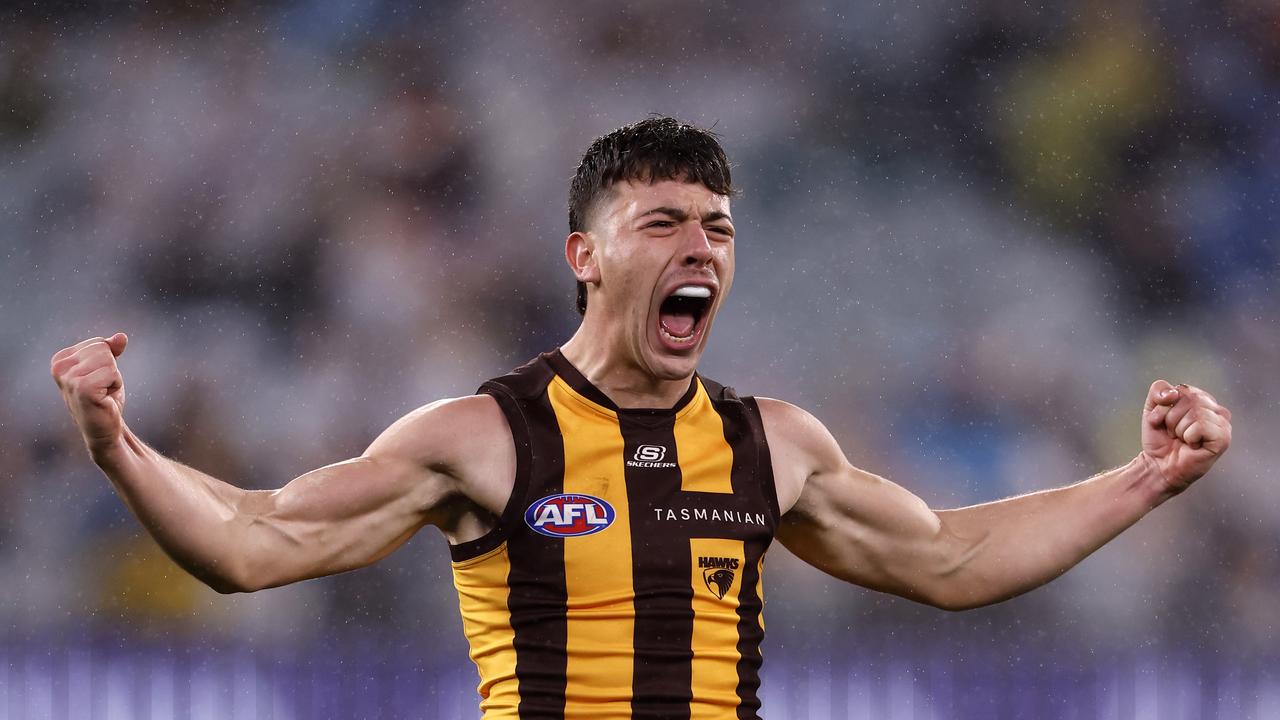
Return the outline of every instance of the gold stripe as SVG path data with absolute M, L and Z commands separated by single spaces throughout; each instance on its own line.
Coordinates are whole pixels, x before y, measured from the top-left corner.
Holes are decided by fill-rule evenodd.
M 633 642 L 635 615 L 631 560 L 631 534 L 624 470 L 624 444 L 616 414 L 578 395 L 561 378 L 555 377 L 547 390 L 564 442 L 564 492 L 587 494 L 607 501 L 616 512 L 612 526 L 596 534 L 564 539 L 564 556 L 567 596 L 567 678 L 565 720 L 594 720 L 607 717 L 630 718 L 634 649 Z
M 494 550 L 476 558 L 452 563 L 454 585 L 458 593 L 464 632 L 470 644 L 470 656 L 477 668 L 480 678 L 478 689 L 481 699 L 480 708 L 485 719 L 518 718 L 519 690 L 515 672 L 516 654 L 508 604 L 510 563 L 506 543 Z
M 725 437 L 724 421 L 714 407 L 703 385 L 699 379 L 695 397 L 675 418 L 674 433 L 678 459 L 682 477 L 681 490 L 687 492 L 732 493 L 731 473 L 733 458 L 732 449 Z
M 692 601 L 694 617 L 691 645 L 693 699 L 690 705 L 690 720 L 712 720 L 725 717 L 725 709 L 738 706 L 737 686 L 739 681 L 737 667 L 740 657 L 737 647 L 739 638 L 737 610 L 745 561 L 743 541 L 718 538 L 690 538 Z M 722 584 L 726 578 L 725 573 L 731 574 L 727 587 Z M 713 567 L 718 564 L 728 564 L 730 567 Z M 724 563 L 725 559 L 737 562 Z
M 757 621 L 762 634 L 765 630 L 764 609 L 763 576 L 764 555 L 762 554 L 758 561 L 757 578 L 756 596 L 760 604 L 760 610 L 757 617 Z

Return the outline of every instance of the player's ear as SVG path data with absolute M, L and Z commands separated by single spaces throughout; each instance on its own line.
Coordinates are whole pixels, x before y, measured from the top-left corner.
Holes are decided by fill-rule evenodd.
M 566 259 L 577 280 L 584 283 L 598 283 L 600 279 L 599 269 L 596 261 L 595 240 L 589 232 L 578 231 L 570 234 L 566 241 Z

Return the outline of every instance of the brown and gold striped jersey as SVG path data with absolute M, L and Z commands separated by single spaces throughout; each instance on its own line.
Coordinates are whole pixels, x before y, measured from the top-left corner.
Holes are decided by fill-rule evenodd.
M 669 410 L 619 408 L 555 350 L 480 388 L 498 402 L 510 425 L 518 453 L 512 496 L 492 531 L 475 541 L 452 546 L 453 570 L 466 635 L 479 675 L 484 720 L 545 718 L 595 720 L 658 718 L 759 718 L 760 642 L 763 634 L 761 569 L 780 518 L 769 454 L 755 400 L 695 374 L 685 395 Z

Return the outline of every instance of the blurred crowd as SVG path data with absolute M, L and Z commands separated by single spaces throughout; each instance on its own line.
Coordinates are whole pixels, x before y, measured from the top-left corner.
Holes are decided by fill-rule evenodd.
M 900 483 L 939 509 L 1063 485 L 1126 462 L 1138 452 L 1139 412 L 1149 384 L 1158 377 L 1203 386 L 1234 411 L 1236 444 L 1211 475 L 1050 586 L 997 607 L 954 616 L 830 581 L 774 546 L 765 580 L 770 643 L 822 653 L 865 638 L 949 637 L 1094 648 L 1179 644 L 1212 653 L 1273 651 L 1280 636 L 1280 501 L 1270 485 L 1280 457 L 1277 193 L 1280 165 L 1280 6 L 1260 0 L 1084 3 L 1036 9 L 1017 2 L 804 4 L 655 2 L 581 4 L 536 0 L 520 3 L 103 3 L 5 12 L 0 43 L 0 569 L 9 580 L 0 601 L 0 636 L 237 636 L 302 646 L 330 633 L 371 632 L 396 644 L 465 654 L 444 541 L 431 529 L 374 568 L 247 596 L 218 596 L 177 570 L 142 531 L 87 456 L 47 372 L 52 353 L 87 336 L 129 333 L 123 358 L 129 426 L 161 452 L 242 487 L 273 488 L 310 469 L 357 455 L 395 418 L 435 398 L 458 395 L 568 338 L 576 326 L 572 280 L 561 259 L 568 178 L 593 137 L 657 111 L 717 130 L 735 164 L 738 276 L 702 371 L 744 393 L 781 397 L 806 407 L 830 426 L 854 464 Z

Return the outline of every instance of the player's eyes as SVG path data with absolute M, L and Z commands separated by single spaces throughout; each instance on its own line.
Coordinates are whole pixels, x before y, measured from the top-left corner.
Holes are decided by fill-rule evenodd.
M 658 228 L 664 229 L 675 227 L 678 223 L 668 220 L 657 220 L 644 225 L 641 229 Z M 709 226 L 706 231 L 721 235 L 727 238 L 732 238 L 734 234 L 733 230 L 724 226 Z

